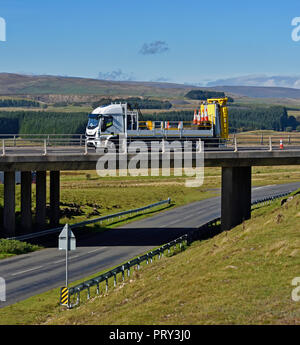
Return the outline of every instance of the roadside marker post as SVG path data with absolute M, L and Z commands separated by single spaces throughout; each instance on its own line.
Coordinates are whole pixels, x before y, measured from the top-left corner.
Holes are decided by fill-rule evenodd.
M 62 287 L 60 291 L 60 305 L 63 305 L 69 307 L 70 303 L 69 302 L 69 291 L 67 287 Z
M 68 279 L 68 252 L 71 250 L 76 250 L 76 239 L 68 224 L 66 224 L 61 232 L 59 236 L 59 250 L 65 250 L 66 254 L 66 261 L 65 259 L 66 267 L 66 278 L 65 287 L 61 287 L 60 299 L 60 303 L 61 305 L 65 305 L 69 307 L 69 300 Z

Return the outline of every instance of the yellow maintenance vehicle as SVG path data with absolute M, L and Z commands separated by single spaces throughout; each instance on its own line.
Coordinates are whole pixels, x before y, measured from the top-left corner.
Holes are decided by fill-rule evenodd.
M 127 103 L 113 103 L 109 105 L 96 108 L 88 117 L 88 122 L 86 132 L 87 144 L 96 148 L 101 147 L 105 147 L 109 141 L 117 141 L 121 136 L 126 138 L 130 141 L 141 140 L 150 140 L 152 141 L 164 139 L 169 140 L 180 140 L 178 141 L 190 140 L 195 141 L 200 139 L 209 144 L 222 145 L 228 137 L 229 133 L 228 122 L 228 111 L 227 104 L 228 98 L 216 98 L 214 99 L 208 99 L 200 104 L 199 109 L 195 109 L 194 116 L 191 112 L 191 121 L 142 121 L 140 111 L 131 109 Z

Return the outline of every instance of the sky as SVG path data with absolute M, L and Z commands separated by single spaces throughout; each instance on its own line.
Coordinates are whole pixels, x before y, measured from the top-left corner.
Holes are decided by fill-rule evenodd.
M 269 75 L 300 76 L 300 41 L 292 40 L 292 32 L 300 26 L 300 20 L 292 27 L 292 19 L 300 17 L 300 0 L 273 1 L 267 0 L 255 0 L 244 2 L 236 0 L 219 1 L 183 0 L 55 0 L 48 1 L 34 0 L 0 0 L 0 18 L 5 21 L 6 30 L 5 41 L 1 41 L 1 20 L 0 24 L 0 72 L 57 75 L 120 80 L 161 81 L 204 84 L 214 80 L 251 75 Z

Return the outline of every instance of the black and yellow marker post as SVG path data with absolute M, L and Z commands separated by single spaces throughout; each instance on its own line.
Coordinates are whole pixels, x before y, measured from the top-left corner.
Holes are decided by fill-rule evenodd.
M 69 307 L 70 303 L 69 298 L 69 289 L 66 287 L 62 287 L 60 291 L 60 305 L 61 305 Z

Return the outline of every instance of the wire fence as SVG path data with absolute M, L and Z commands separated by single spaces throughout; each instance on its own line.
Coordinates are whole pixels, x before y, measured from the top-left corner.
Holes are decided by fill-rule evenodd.
M 81 298 L 81 293 L 86 290 L 87 294 L 87 300 L 91 299 L 91 288 L 95 287 L 96 295 L 101 294 L 101 283 L 106 283 L 103 287 L 103 292 L 107 294 L 109 287 L 109 279 L 113 277 L 113 286 L 116 287 L 117 283 L 117 274 L 121 275 L 122 282 L 124 282 L 126 277 L 130 277 L 132 268 L 139 270 L 142 263 L 146 263 L 147 264 L 152 263 L 155 258 L 161 259 L 167 250 L 170 254 L 171 249 L 180 251 L 185 246 L 189 246 L 193 241 L 201 240 L 215 236 L 221 232 L 221 218 L 218 217 L 202 225 L 198 228 L 183 235 L 178 238 L 167 243 L 154 250 L 152 250 L 146 253 L 120 265 L 100 275 L 88 280 L 82 282 L 68 289 L 68 296 L 66 306 L 70 309 L 80 304 Z M 272 195 L 271 196 L 256 200 L 252 202 L 252 206 L 263 205 L 263 206 L 271 203 L 277 199 L 289 195 L 292 191 Z M 60 303 L 61 301 L 62 292 L 60 295 Z

